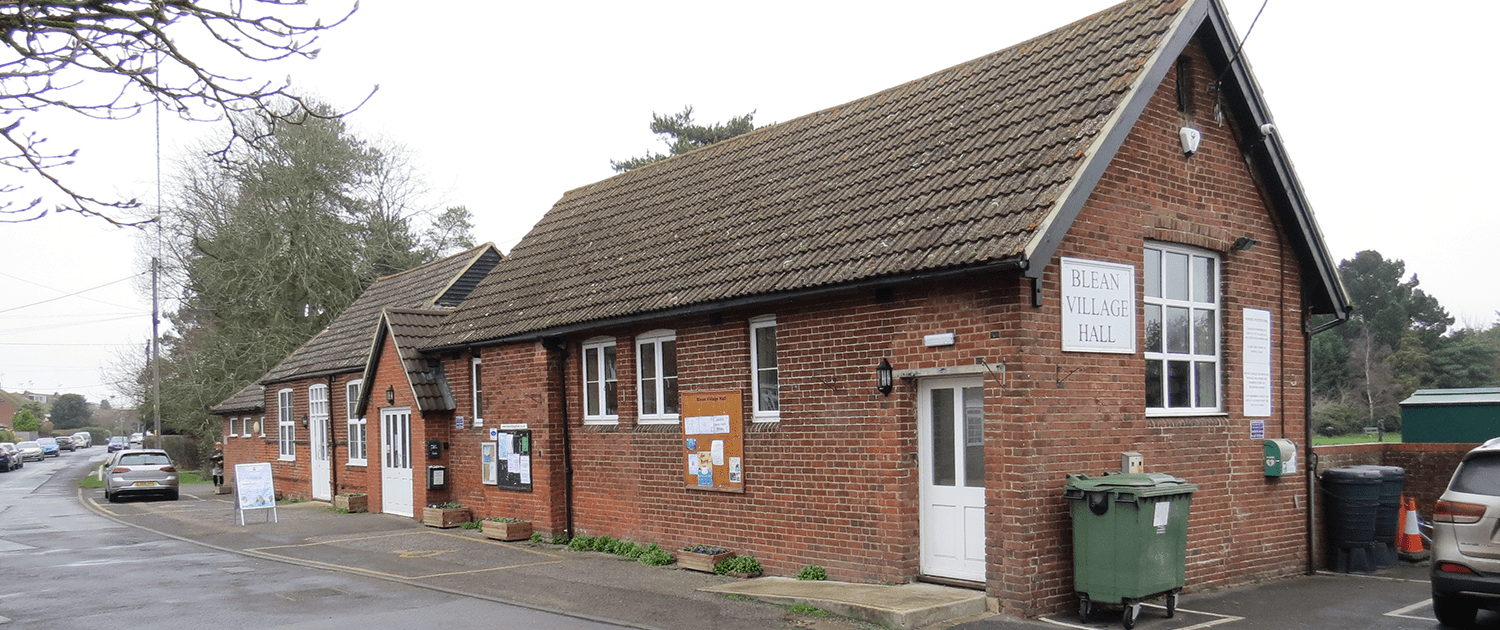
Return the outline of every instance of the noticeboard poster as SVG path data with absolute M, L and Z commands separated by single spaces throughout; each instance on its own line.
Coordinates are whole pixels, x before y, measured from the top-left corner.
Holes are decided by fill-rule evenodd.
M 495 484 L 498 488 L 525 491 L 532 491 L 532 481 L 531 477 L 532 435 L 530 429 L 515 429 L 493 430 L 495 436 L 494 471 Z
M 688 489 L 710 490 L 726 492 L 744 492 L 742 403 L 740 392 L 732 390 L 682 393 L 682 412 L 683 444 L 686 467 L 685 484 Z

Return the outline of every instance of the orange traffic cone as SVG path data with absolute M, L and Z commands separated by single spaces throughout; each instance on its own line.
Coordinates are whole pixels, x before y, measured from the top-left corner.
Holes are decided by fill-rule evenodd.
M 1398 555 L 1402 560 L 1413 561 L 1425 559 L 1426 555 L 1418 524 L 1418 514 L 1415 499 L 1402 498 L 1402 516 L 1403 528 L 1397 537 Z

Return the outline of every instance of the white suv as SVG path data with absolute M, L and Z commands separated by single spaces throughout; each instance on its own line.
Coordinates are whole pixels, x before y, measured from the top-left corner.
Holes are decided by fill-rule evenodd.
M 1465 627 L 1473 624 L 1478 608 L 1500 610 L 1500 541 L 1492 536 L 1500 525 L 1500 438 L 1494 438 L 1467 453 L 1457 467 L 1447 488 L 1435 505 L 1433 530 L 1431 576 L 1432 602 L 1437 618 L 1442 624 L 1453 627 Z
M 91 446 L 92 440 L 91 434 L 88 432 L 78 432 L 73 434 L 72 438 L 76 447 L 83 448 L 87 448 Z

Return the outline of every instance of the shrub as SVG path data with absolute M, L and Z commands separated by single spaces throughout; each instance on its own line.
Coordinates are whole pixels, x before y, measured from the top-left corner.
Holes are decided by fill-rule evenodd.
M 539 543 L 543 541 L 543 536 L 538 532 L 534 532 L 530 538 L 529 542 L 535 543 Z
M 808 565 L 801 570 L 796 577 L 797 580 L 812 581 L 821 581 L 827 579 L 827 574 L 825 569 L 818 565 Z
M 659 547 L 656 543 L 652 543 L 643 549 L 637 560 L 637 561 L 650 566 L 662 566 L 673 563 L 674 559 L 672 555 Z
M 720 562 L 715 566 L 714 571 L 717 575 L 722 575 L 730 573 L 751 574 L 762 572 L 762 567 L 752 556 L 746 555 L 727 559 Z
M 569 544 L 569 535 L 562 533 L 557 533 L 552 536 L 550 540 L 550 544 L 556 544 L 560 545 Z
M 460 528 L 470 530 L 477 530 L 482 529 L 482 521 L 478 520 L 465 522 L 460 524 Z
M 575 551 L 590 551 L 593 549 L 594 539 L 587 536 L 574 536 L 568 544 L 569 549 Z

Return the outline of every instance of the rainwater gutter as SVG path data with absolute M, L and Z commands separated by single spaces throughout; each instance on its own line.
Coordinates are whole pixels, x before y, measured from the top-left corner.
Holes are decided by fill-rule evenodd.
M 542 347 L 557 352 L 559 358 L 558 371 L 560 405 L 561 413 L 564 485 L 565 532 L 570 540 L 574 533 L 573 521 L 573 469 L 571 463 L 571 455 L 570 424 L 568 412 L 567 377 L 567 363 L 568 353 L 566 341 L 555 337 L 541 338 Z

